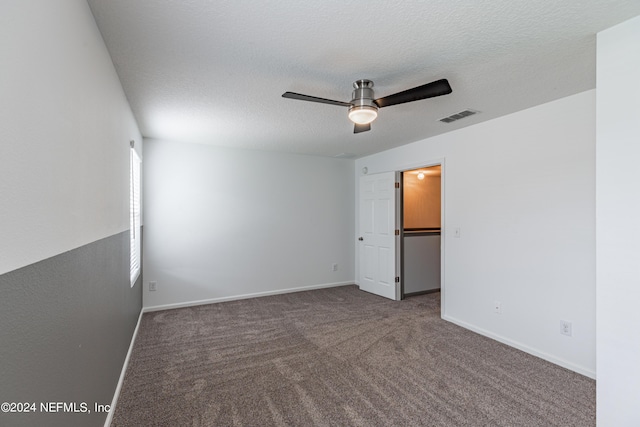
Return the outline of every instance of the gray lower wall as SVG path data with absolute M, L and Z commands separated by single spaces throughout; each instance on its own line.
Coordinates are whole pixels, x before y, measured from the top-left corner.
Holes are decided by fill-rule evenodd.
M 441 237 L 439 231 L 438 233 L 418 235 L 405 235 L 403 238 L 403 294 L 410 294 L 436 290 L 441 288 Z
M 126 231 L 0 276 L 0 402 L 34 402 L 38 406 L 35 413 L 0 413 L 0 426 L 102 426 L 107 414 L 94 412 L 94 403 L 110 405 L 142 305 L 142 278 L 131 288 L 129 281 L 129 232 Z M 79 411 L 83 401 L 92 413 L 42 413 L 40 406 L 41 402 L 59 402 L 76 403 Z

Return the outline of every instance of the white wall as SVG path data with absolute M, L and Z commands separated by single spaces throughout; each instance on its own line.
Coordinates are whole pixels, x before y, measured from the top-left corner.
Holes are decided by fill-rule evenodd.
M 444 201 L 443 236 L 445 249 L 444 256 L 443 317 L 451 321 L 592 377 L 595 373 L 595 237 L 594 200 L 595 90 L 582 93 L 486 122 L 356 160 L 356 186 L 362 168 L 366 166 L 370 173 L 415 168 L 443 158 Z M 560 319 L 572 321 L 573 337 L 560 335 Z M 502 303 L 502 315 L 493 313 L 494 300 Z M 453 229 L 461 228 L 461 238 L 453 238 Z
M 640 16 L 598 34 L 597 61 L 596 231 L 597 247 L 597 420 L 599 426 L 640 426 L 640 190 Z
M 354 239 L 353 220 L 354 212 L 353 161 L 277 153 L 228 149 L 196 144 L 184 144 L 155 140 L 145 140 L 144 189 L 145 193 L 144 272 L 145 283 L 144 306 L 180 305 L 191 302 L 230 299 L 242 296 L 275 293 L 290 289 L 354 282 Z M 148 281 L 157 281 L 157 292 L 148 292 Z M 338 263 L 338 271 L 332 271 L 332 263 Z
M 134 139 L 142 146 L 141 137 L 110 58 L 86 1 L 41 1 L 3 0 L 0 15 L 0 157 L 0 275 L 7 272 L 128 229 L 129 140 Z

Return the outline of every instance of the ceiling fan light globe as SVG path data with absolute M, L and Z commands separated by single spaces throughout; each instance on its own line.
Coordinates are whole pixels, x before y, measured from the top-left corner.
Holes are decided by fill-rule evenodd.
M 349 119 L 354 123 L 363 125 L 368 124 L 375 120 L 377 117 L 377 109 L 367 106 L 355 106 L 350 109 L 348 115 Z

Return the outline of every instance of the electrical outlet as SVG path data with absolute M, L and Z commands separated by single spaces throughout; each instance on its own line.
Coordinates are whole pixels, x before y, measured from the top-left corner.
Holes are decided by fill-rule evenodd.
M 562 320 L 560 322 L 560 333 L 567 336 L 572 336 L 572 324 L 570 321 Z
M 494 301 L 494 313 L 498 314 L 502 314 L 501 306 L 501 302 L 499 301 Z
M 332 271 L 338 271 L 338 265 L 337 263 L 333 263 L 332 266 Z
M 151 281 L 148 283 L 148 287 L 149 291 L 156 291 L 157 289 L 157 282 L 153 281 Z

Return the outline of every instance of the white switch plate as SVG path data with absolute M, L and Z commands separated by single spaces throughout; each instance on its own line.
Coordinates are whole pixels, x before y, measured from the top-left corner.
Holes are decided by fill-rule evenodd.
M 572 324 L 570 321 L 562 320 L 560 322 L 560 333 L 567 336 L 572 336 Z
M 501 302 L 499 301 L 494 301 L 494 313 L 499 314 L 503 313 L 502 312 L 501 309 Z
M 460 238 L 461 232 L 461 231 L 460 227 L 456 227 L 454 230 L 454 237 L 456 238 Z

